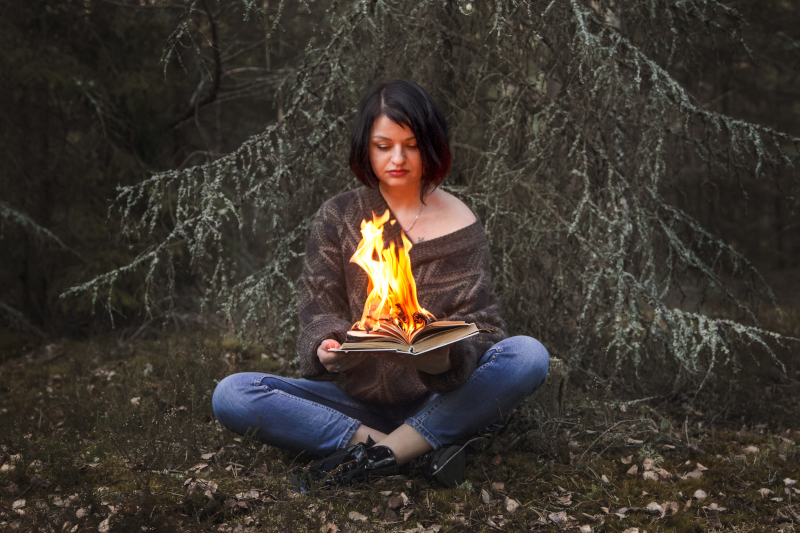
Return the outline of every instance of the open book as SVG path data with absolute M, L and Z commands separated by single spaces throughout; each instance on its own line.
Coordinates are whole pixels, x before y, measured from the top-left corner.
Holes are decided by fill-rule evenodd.
M 381 330 L 374 331 L 351 330 L 347 332 L 347 339 L 341 347 L 329 351 L 391 351 L 409 354 L 421 354 L 478 334 L 479 330 L 475 324 L 461 321 L 437 321 L 415 331 L 409 336 L 400 328 L 389 322 L 381 321 Z

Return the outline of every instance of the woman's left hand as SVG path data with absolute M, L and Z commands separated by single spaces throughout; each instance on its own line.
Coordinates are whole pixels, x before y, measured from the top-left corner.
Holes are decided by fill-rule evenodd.
M 448 345 L 424 353 L 420 355 L 409 355 L 400 353 L 384 352 L 374 352 L 375 356 L 402 366 L 406 366 L 424 372 L 431 374 L 440 374 L 447 371 L 451 368 L 451 362 L 449 356 L 449 350 L 450 346 Z

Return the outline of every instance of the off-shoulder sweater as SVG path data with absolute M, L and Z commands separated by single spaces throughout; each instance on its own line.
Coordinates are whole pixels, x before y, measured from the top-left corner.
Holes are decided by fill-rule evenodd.
M 451 368 L 443 373 L 434 375 L 372 357 L 366 358 L 354 368 L 338 373 L 328 372 L 319 360 L 316 351 L 322 341 L 330 338 L 344 343 L 346 333 L 361 317 L 367 295 L 368 277 L 366 272 L 350 260 L 361 239 L 360 226 L 362 219 L 371 220 L 373 212 L 380 216 L 389 208 L 379 190 L 363 187 L 339 195 L 327 201 L 320 207 L 312 226 L 299 287 L 299 304 L 300 332 L 297 345 L 302 375 L 305 379 L 331 381 L 353 398 L 369 403 L 398 405 L 415 404 L 431 394 L 449 392 L 464 383 L 474 370 L 481 356 L 493 345 L 507 336 L 506 325 L 500 317 L 500 304 L 492 289 L 488 242 L 480 221 L 447 235 L 412 245 L 409 253 L 420 304 L 440 320 L 462 320 L 475 323 L 481 330 L 479 334 L 450 345 Z M 384 241 L 400 244 L 400 224 L 384 224 Z

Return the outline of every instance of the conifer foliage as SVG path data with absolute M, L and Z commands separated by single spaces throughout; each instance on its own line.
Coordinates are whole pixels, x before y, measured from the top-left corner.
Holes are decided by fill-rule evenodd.
M 349 132 L 359 98 L 376 79 L 405 78 L 419 82 L 433 95 L 447 116 L 455 165 L 444 186 L 477 211 L 490 238 L 494 280 L 511 333 L 538 336 L 553 352 L 587 375 L 612 376 L 621 368 L 634 368 L 642 387 L 667 389 L 701 385 L 718 367 L 739 368 L 745 353 L 781 365 L 773 349 L 787 340 L 760 327 L 753 302 L 771 294 L 747 259 L 670 201 L 677 176 L 683 166 L 700 166 L 710 175 L 761 181 L 796 164 L 798 139 L 766 127 L 713 112 L 686 92 L 680 80 L 692 77 L 702 65 L 695 52 L 700 47 L 750 54 L 741 32 L 745 21 L 735 9 L 713 0 L 620 2 L 611 0 L 514 0 L 444 2 L 429 0 L 368 0 L 309 6 L 311 10 L 328 8 L 331 27 L 317 36 L 298 66 L 282 81 L 279 121 L 243 144 L 236 152 L 206 165 L 155 175 L 137 185 L 121 188 L 116 203 L 128 235 L 142 240 L 166 219 L 172 230 L 129 265 L 74 288 L 73 292 L 92 291 L 100 300 L 118 278 L 146 264 L 150 298 L 171 286 L 175 253 L 187 251 L 205 292 L 205 304 L 222 315 L 241 336 L 270 344 L 292 341 L 296 332 L 295 291 L 309 225 L 322 201 L 358 184 L 348 167 Z M 666 383 L 645 380 L 653 364 L 671 369 Z M 245 1 L 254 14 L 261 8 Z

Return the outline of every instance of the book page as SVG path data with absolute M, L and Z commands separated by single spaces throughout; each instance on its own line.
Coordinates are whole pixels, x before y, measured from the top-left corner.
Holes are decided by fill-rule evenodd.
M 466 325 L 466 323 L 462 321 L 439 321 L 429 324 L 421 329 L 414 332 L 411 337 L 412 344 L 416 342 L 417 340 L 428 336 L 434 334 L 443 329 L 448 329 L 457 328 Z
M 420 354 L 458 341 L 479 333 L 478 329 L 474 324 L 461 321 L 442 321 L 430 324 L 415 333 L 416 341 L 411 345 L 397 338 L 396 332 L 386 330 L 370 331 L 352 330 L 347 332 L 348 340 L 338 349 L 331 349 L 332 352 L 349 351 L 359 352 L 364 351 L 392 351 L 408 354 Z
M 414 353 L 420 354 L 458 341 L 471 336 L 478 334 L 480 330 L 473 324 L 464 324 L 464 326 L 453 329 L 449 329 L 429 336 L 413 344 Z
M 328 350 L 332 352 L 349 351 L 397 351 L 406 352 L 411 348 L 408 344 L 398 340 L 390 336 L 377 336 L 373 335 L 369 337 L 364 336 L 363 339 L 348 341 L 342 344 L 340 348 Z

